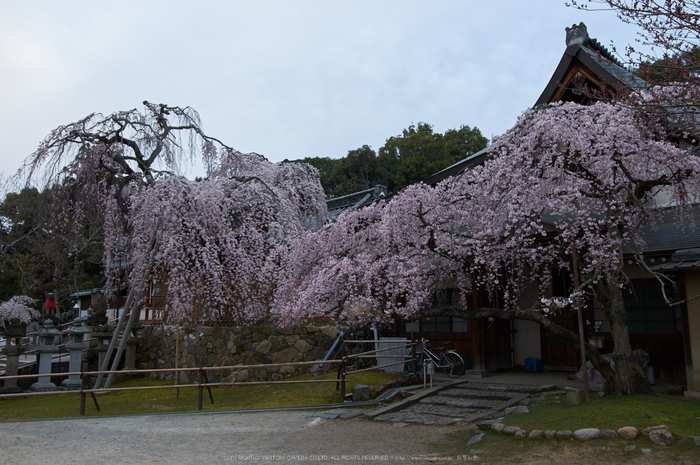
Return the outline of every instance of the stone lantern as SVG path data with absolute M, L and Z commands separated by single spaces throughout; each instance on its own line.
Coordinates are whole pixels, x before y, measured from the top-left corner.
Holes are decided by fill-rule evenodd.
M 69 364 L 69 372 L 74 373 L 80 372 L 82 363 L 83 350 L 87 348 L 88 344 L 85 340 L 86 335 L 90 333 L 90 329 L 87 325 L 86 321 L 82 318 L 76 318 L 70 328 L 63 332 L 69 336 L 69 341 L 66 346 L 70 353 Z M 79 389 L 83 383 L 79 374 L 71 374 L 68 378 L 61 383 L 61 386 L 66 389 Z
M 38 361 L 39 369 L 38 374 L 42 375 L 47 374 L 51 374 L 53 358 L 53 355 L 59 351 L 58 344 L 60 344 L 60 331 L 53 326 L 53 320 L 45 320 L 44 327 L 39 333 L 39 344 L 36 349 L 38 353 Z M 37 382 L 29 388 L 33 391 L 43 392 L 46 391 L 53 391 L 58 388 L 51 381 L 49 376 L 44 377 L 39 377 Z
M 92 332 L 93 340 L 97 342 L 94 347 L 98 355 L 98 371 L 102 370 L 103 365 L 110 342 L 113 336 L 114 331 L 110 329 L 107 323 L 100 325 L 96 328 L 97 330 Z
M 135 322 L 132 327 L 131 336 L 127 340 L 127 345 L 125 363 L 125 369 L 132 370 L 136 368 L 136 353 L 139 340 L 139 332 L 143 329 L 143 325 L 138 322 Z
M 19 319 L 14 318 L 8 322 L 6 331 L 2 334 L 5 336 L 5 347 L 2 348 L 2 353 L 6 355 L 6 363 L 5 372 L 6 376 L 15 376 L 18 374 L 19 360 L 20 355 L 26 350 L 22 345 L 22 339 L 25 335 L 25 327 L 21 324 Z M 4 379 L 4 388 L 17 388 L 17 379 Z

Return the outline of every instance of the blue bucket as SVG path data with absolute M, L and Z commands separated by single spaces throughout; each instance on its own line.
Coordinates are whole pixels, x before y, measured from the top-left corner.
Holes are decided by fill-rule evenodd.
M 525 361 L 525 371 L 529 373 L 538 373 L 543 371 L 542 359 L 538 358 L 526 358 Z

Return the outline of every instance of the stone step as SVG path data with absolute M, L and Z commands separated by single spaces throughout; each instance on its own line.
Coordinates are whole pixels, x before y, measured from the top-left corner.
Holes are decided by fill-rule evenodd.
M 455 384 L 424 391 L 410 404 L 394 407 L 391 411 L 387 410 L 377 412 L 374 418 L 383 421 L 418 423 L 443 425 L 464 422 L 473 422 L 500 416 L 505 409 L 519 403 L 530 396 L 551 389 L 547 386 L 527 386 L 519 391 L 509 391 L 500 385 L 481 385 L 475 388 L 473 383 L 467 384 Z
M 522 393 L 537 394 L 558 389 L 556 385 L 552 384 L 540 385 L 518 385 L 500 384 L 478 383 L 471 382 L 465 386 L 472 390 L 485 390 L 493 393 L 502 392 L 508 392 L 512 393 L 515 392 Z
M 460 399 L 446 398 L 443 396 L 436 396 L 427 398 L 421 400 L 420 403 L 439 406 L 443 406 L 453 408 L 487 409 L 493 408 L 499 404 L 497 402 L 479 399 L 474 399 L 470 400 L 466 399 Z
M 459 418 L 463 418 L 483 410 L 484 409 L 451 407 L 445 406 L 437 406 L 421 405 L 413 406 L 410 410 L 416 413 Z
M 491 392 L 483 390 L 475 390 L 468 388 L 457 388 L 453 389 L 448 389 L 441 392 L 440 395 L 446 397 L 464 398 L 473 399 L 482 399 L 498 401 L 506 401 L 521 393 L 503 392 Z

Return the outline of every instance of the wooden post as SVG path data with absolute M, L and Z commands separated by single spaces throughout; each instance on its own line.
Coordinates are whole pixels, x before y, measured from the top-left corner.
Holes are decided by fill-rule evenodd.
M 375 351 L 379 350 L 379 342 L 378 330 L 376 326 L 375 325 L 374 331 L 373 329 L 375 344 L 374 342 L 374 347 Z M 378 354 L 380 352 L 375 352 L 375 367 L 379 365 Z
M 340 376 L 341 374 L 340 385 L 341 385 L 340 392 L 340 403 L 344 403 L 345 399 L 346 387 L 346 375 L 344 367 L 345 367 L 345 363 L 341 363 L 341 371 Z
M 202 387 L 203 379 L 203 369 L 201 365 L 200 364 L 200 369 L 198 373 L 198 382 L 199 386 L 198 391 L 199 389 L 198 398 L 198 409 L 202 411 L 203 405 L 203 385 Z
M 213 395 L 210 386 L 207 386 L 206 385 L 209 396 L 211 404 L 213 405 L 214 403 Z M 206 371 L 203 371 L 203 376 L 205 384 L 209 384 L 208 375 L 207 377 Z
M 179 366 L 179 349 L 180 335 L 180 331 L 178 327 L 176 334 L 176 343 L 175 366 L 175 385 L 178 386 L 179 384 L 179 376 L 180 374 L 178 370 Z M 177 387 L 175 390 L 175 398 L 179 400 L 179 395 L 180 391 Z
M 412 358 L 414 359 L 412 362 L 413 374 L 417 374 L 417 366 L 418 362 L 417 351 L 417 345 L 414 338 L 414 334 L 415 333 L 411 332 L 411 344 Z
M 86 393 L 83 391 L 87 389 L 87 382 L 86 375 L 82 374 L 82 382 L 80 396 L 80 415 L 85 415 L 86 413 Z
M 81 375 L 82 381 L 80 393 L 81 400 L 80 401 L 80 414 L 85 416 L 86 412 L 86 396 L 87 394 L 83 391 L 92 389 L 92 385 L 89 379 L 89 376 L 83 373 L 87 370 L 87 361 L 82 361 L 81 368 Z M 95 393 L 90 393 L 94 403 L 97 411 L 100 411 L 100 408 L 96 398 Z
M 343 359 L 343 362 L 339 364 L 338 365 L 337 378 L 338 382 L 336 384 L 336 390 L 339 390 L 340 388 L 340 382 L 342 375 L 340 374 L 344 373 L 344 367 L 345 363 L 344 360 L 346 359 Z

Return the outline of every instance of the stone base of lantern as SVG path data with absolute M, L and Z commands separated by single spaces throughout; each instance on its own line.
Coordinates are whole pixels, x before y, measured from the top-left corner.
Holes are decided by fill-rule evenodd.
M 21 388 L 16 386 L 12 387 L 7 386 L 0 388 L 0 395 L 3 394 L 12 394 L 21 393 L 23 392 Z
M 46 382 L 42 383 L 38 382 L 31 385 L 30 389 L 31 391 L 38 392 L 47 392 L 54 391 L 58 390 L 58 389 L 55 384 L 50 382 L 46 383 Z
M 77 380 L 68 378 L 61 383 L 61 389 L 64 390 L 77 390 L 81 389 L 82 385 L 82 381 L 78 378 Z

